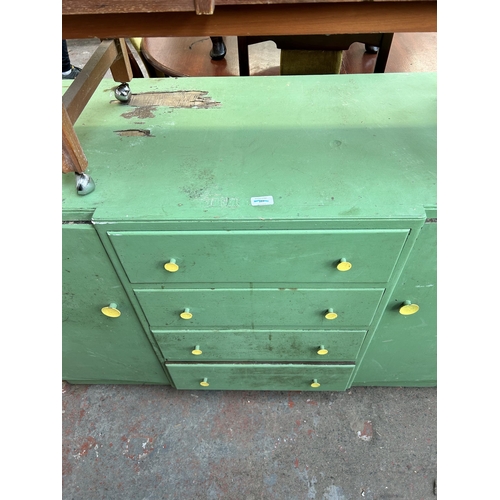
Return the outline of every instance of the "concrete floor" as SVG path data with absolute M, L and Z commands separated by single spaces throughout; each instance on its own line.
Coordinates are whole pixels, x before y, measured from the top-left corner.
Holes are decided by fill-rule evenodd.
M 283 500 L 332 500 L 379 499 L 426 500 L 435 498 L 437 443 L 437 388 L 355 388 L 343 393 L 216 391 L 210 392 L 180 391 L 160 386 L 72 385 L 62 382 L 62 499 L 67 500 L 161 500 L 227 499 L 232 500 L 278 499 Z M 98 42 L 71 40 L 69 46 L 73 65 L 84 65 Z
M 346 392 L 283 392 L 215 391 L 211 392 L 181 391 L 162 386 L 74 385 L 63 383 L 63 498 L 67 500 L 220 499 L 243 500 L 271 499 L 284 500 L 322 499 L 326 500 L 385 499 L 426 500 L 435 498 L 436 462 L 436 388 L 353 388 Z

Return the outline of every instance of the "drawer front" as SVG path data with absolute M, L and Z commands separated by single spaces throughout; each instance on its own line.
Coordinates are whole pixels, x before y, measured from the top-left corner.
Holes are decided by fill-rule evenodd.
M 346 390 L 354 365 L 332 365 L 296 364 L 290 365 L 268 364 L 166 364 L 176 389 L 203 390 L 266 390 L 313 391 L 341 391 Z M 310 384 L 320 384 L 314 388 Z
M 203 329 L 217 327 L 250 328 L 322 328 L 335 329 L 339 327 L 364 328 L 370 324 L 385 289 L 369 289 L 136 289 L 135 293 L 151 327 L 162 328 L 167 327 L 189 329 L 198 328 Z M 333 319 L 327 319 L 327 315 Z
M 408 234 L 408 230 L 350 230 L 303 231 L 174 231 L 170 232 L 156 231 L 139 231 L 108 232 L 110 239 L 131 283 L 218 283 L 225 282 L 281 283 L 304 282 L 342 283 L 383 282 L 388 281 Z M 336 268 L 343 258 L 352 265 L 349 270 L 340 271 Z M 163 266 L 173 261 L 170 272 Z
M 170 332 L 152 329 L 153 334 L 166 360 L 175 361 L 193 361 L 197 362 L 210 361 L 314 361 L 318 362 L 339 361 L 355 361 L 367 331 L 250 331 L 178 331 Z

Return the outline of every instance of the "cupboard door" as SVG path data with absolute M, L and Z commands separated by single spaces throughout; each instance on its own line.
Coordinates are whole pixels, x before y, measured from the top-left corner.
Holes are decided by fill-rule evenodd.
M 399 280 L 355 376 L 354 385 L 373 385 L 436 386 L 437 377 L 437 224 L 432 222 L 424 224 Z M 400 310 L 408 300 L 414 305 L 405 311 L 414 314 L 401 314 Z
M 124 291 L 93 227 L 88 224 L 64 224 L 62 234 L 63 258 L 62 285 L 63 296 L 62 309 L 62 378 L 68 382 L 115 383 L 138 383 L 169 384 L 168 379 Z M 104 315 L 100 310 L 111 304 L 117 305 L 110 312 L 111 316 Z

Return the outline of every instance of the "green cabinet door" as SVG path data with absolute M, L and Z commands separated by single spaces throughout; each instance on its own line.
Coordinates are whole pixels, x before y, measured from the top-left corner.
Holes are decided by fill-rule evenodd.
M 359 366 L 352 385 L 371 385 L 432 386 L 436 385 L 437 357 L 437 307 L 436 272 L 437 224 L 428 221 L 422 228 L 408 261 L 389 302 L 379 325 Z M 406 300 L 420 307 L 416 313 L 409 315 L 402 315 L 399 310 Z
M 136 383 L 169 384 L 163 368 L 152 347 L 124 291 L 93 227 L 89 224 L 64 224 L 62 232 L 63 259 L 62 284 L 63 297 L 62 310 L 62 378 L 70 383 Z M 100 310 L 111 304 L 117 304 L 113 309 L 121 312 L 120 317 L 106 317 Z

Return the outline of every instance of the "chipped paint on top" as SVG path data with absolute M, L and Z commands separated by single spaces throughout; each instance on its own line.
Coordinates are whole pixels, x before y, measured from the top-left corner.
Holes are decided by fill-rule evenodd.
M 121 136 L 128 137 L 155 137 L 151 134 L 150 130 L 142 129 L 127 129 L 123 130 L 115 130 L 114 132 L 119 135 Z

